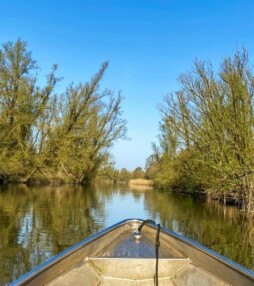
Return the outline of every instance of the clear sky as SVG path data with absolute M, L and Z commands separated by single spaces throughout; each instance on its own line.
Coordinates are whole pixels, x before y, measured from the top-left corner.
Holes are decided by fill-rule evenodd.
M 0 43 L 11 41 L 16 41 L 19 37 L 28 43 L 28 47 L 33 53 L 33 57 L 39 64 L 42 75 L 48 74 L 53 63 L 59 64 L 58 75 L 65 77 L 57 88 L 61 91 L 71 82 L 87 81 L 99 68 L 102 62 L 108 60 L 110 64 L 102 83 L 102 87 L 107 87 L 116 91 L 121 90 L 125 99 L 122 105 L 123 116 L 128 122 L 128 136 L 130 140 L 117 142 L 112 150 L 117 168 L 125 167 L 130 170 L 139 166 L 144 167 L 146 158 L 152 153 L 151 142 L 156 141 L 160 117 L 157 107 L 167 93 L 177 89 L 177 79 L 178 75 L 189 70 L 195 57 L 203 60 L 210 59 L 215 66 L 226 56 L 231 55 L 238 48 L 244 46 L 248 51 L 252 64 L 254 56 L 254 0 L 209 0 L 61 0 L 0 0 Z

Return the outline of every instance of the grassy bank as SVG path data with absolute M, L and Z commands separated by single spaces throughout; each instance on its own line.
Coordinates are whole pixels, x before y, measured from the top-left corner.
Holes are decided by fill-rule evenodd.
M 133 179 L 129 180 L 129 185 L 132 186 L 148 186 L 152 187 L 153 186 L 153 182 L 152 180 L 142 179 Z

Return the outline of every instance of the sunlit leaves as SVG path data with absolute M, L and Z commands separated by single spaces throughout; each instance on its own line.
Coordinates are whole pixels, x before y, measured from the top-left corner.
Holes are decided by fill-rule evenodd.
M 249 210 L 254 207 L 252 198 L 250 202 L 249 196 L 252 192 L 254 161 L 254 143 L 253 139 L 254 135 L 253 98 L 254 89 L 252 72 L 249 67 L 247 51 L 236 52 L 232 58 L 227 58 L 222 62 L 219 72 L 215 72 L 210 62 L 195 61 L 192 71 L 179 76 L 180 90 L 165 97 L 164 102 L 160 108 L 162 115 L 160 140 L 161 148 L 161 158 L 167 157 L 167 168 L 165 168 L 165 159 L 161 160 L 161 168 L 157 176 L 161 177 L 163 173 L 169 177 L 172 173 L 176 173 L 177 180 L 169 181 L 168 185 L 179 185 L 183 188 L 190 180 L 195 188 L 198 186 L 215 196 L 233 199 Z M 181 185 L 184 178 L 185 184 Z M 247 179 L 248 184 L 244 183 Z

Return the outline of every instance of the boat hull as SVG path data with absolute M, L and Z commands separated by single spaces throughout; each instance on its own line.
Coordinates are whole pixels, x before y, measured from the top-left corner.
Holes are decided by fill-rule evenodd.
M 49 285 L 53 286 L 64 285 L 154 285 L 154 279 L 158 276 L 159 285 L 254 285 L 254 273 L 211 250 L 189 239 L 164 228 L 160 228 L 159 233 L 156 224 L 149 223 L 142 228 L 142 239 L 136 241 L 133 237 L 133 233 L 143 222 L 143 220 L 135 219 L 129 219 L 112 226 L 80 242 L 54 257 L 36 268 L 10 285 Z M 156 253 L 156 243 L 159 237 L 159 243 Z

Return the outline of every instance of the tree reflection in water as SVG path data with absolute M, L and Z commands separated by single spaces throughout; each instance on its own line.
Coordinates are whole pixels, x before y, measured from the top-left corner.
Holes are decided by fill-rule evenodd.
M 250 269 L 254 270 L 254 225 L 252 217 L 240 212 L 234 207 L 224 207 L 212 202 L 204 202 L 188 197 L 181 197 L 165 192 L 155 191 L 138 191 L 132 190 L 127 187 L 107 185 L 99 185 L 91 187 L 71 186 L 62 186 L 30 187 L 23 185 L 0 186 L 0 285 L 4 285 L 16 279 L 39 264 L 77 242 L 107 226 L 120 220 L 133 217 L 150 218 L 159 222 L 164 226 L 195 240 L 207 246 Z
M 196 241 L 208 247 L 254 271 L 254 226 L 253 215 L 248 215 L 244 212 L 240 212 L 236 207 L 230 206 L 223 206 L 213 201 L 208 202 L 199 200 L 192 197 L 178 196 L 165 192 L 155 191 L 145 196 L 145 208 L 151 213 L 153 218 L 159 215 L 160 221 L 162 225 Z
M 0 283 L 1 285 L 16 279 L 39 264 L 73 244 L 103 228 L 105 219 L 103 202 L 98 198 L 98 194 L 95 189 L 83 188 L 79 186 L 43 187 L 45 188 L 9 185 L 1 188 L 0 199 Z

